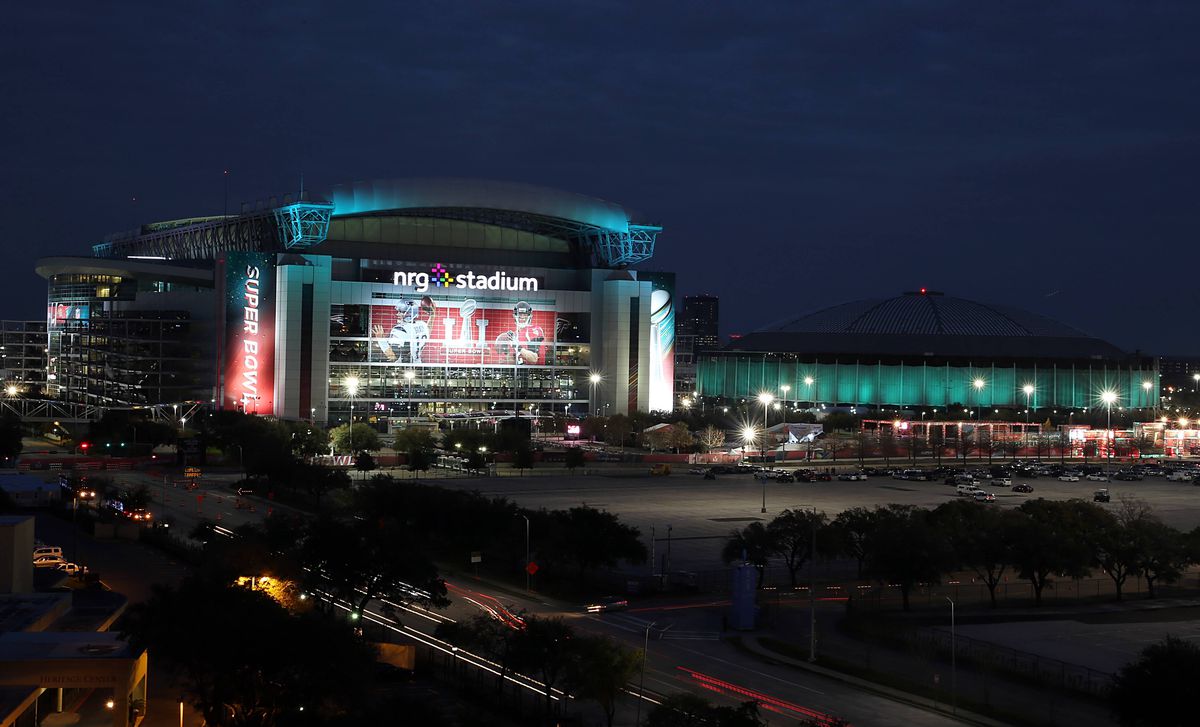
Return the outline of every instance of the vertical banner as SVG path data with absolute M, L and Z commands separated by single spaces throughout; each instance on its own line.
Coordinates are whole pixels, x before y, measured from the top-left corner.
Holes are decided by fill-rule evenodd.
M 675 309 L 675 276 L 671 273 L 640 273 L 639 278 L 652 283 L 650 323 L 650 351 L 648 393 L 650 411 L 672 411 L 674 402 Z
M 248 414 L 271 415 L 273 410 L 275 319 L 275 256 L 271 253 L 230 251 L 225 253 L 224 289 L 225 325 L 222 408 L 243 411 Z

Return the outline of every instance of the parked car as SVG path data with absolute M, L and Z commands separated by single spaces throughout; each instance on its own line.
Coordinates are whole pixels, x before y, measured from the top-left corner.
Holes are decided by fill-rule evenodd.
M 981 491 L 976 491 L 972 496 L 975 501 L 982 502 L 995 502 L 996 498 L 993 493 Z
M 1012 483 L 1010 478 L 1006 477 L 993 477 L 990 482 L 991 486 L 998 487 L 1010 487 Z
M 858 472 L 846 472 L 838 475 L 838 480 L 843 481 L 860 481 L 868 479 L 866 475 Z
M 1079 482 L 1080 480 L 1078 476 L 1070 474 L 1064 474 L 1056 478 L 1060 481 L 1067 482 Z
M 694 468 L 689 468 L 688 473 L 691 474 L 697 474 L 702 475 L 708 472 L 707 468 L 699 467 L 692 467 Z
M 1141 481 L 1145 478 L 1141 475 L 1131 471 L 1118 471 L 1114 477 L 1115 480 L 1124 481 Z
M 1093 498 L 1094 502 L 1101 502 L 1106 503 L 1110 502 L 1110 495 L 1108 489 L 1100 489 L 1095 491 Z
M 41 556 L 33 560 L 33 564 L 35 568 L 57 568 L 61 565 L 64 565 L 68 562 L 60 556 Z
M 56 569 L 62 571 L 71 576 L 81 576 L 87 572 L 87 567 L 73 563 L 63 563 L 55 567 Z
M 1102 482 L 1108 482 L 1109 480 L 1108 476 L 1104 474 L 1100 473 L 1093 473 L 1086 476 L 1087 481 Z
M 1023 483 L 1013 485 L 1012 490 L 1013 492 L 1022 493 L 1031 493 L 1035 490 L 1031 485 Z
M 796 482 L 792 474 L 782 471 L 774 475 L 774 480 L 778 482 L 785 483 L 791 483 Z

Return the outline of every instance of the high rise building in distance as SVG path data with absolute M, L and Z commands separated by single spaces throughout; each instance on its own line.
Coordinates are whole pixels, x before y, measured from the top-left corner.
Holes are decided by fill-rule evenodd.
M 698 352 L 716 349 L 720 347 L 719 329 L 719 297 L 711 295 L 684 296 L 682 323 L 689 328 L 694 336 L 694 350 Z

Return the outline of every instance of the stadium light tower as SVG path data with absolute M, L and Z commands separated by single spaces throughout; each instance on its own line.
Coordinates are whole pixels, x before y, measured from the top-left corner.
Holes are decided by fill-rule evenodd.
M 1025 442 L 1026 450 L 1028 447 L 1027 437 L 1030 418 L 1031 398 L 1036 388 L 1030 383 L 1027 383 L 1021 388 L 1026 397 L 1027 402 L 1026 415 Z
M 353 441 L 353 416 L 354 400 L 358 392 L 360 381 L 358 377 L 354 376 L 349 376 L 344 381 L 344 386 L 350 398 L 349 427 L 349 447 L 351 451 L 351 456 L 354 456 Z
M 602 375 L 598 372 L 593 371 L 589 375 L 589 380 L 591 388 L 590 410 L 589 414 L 594 416 L 596 407 L 595 394 L 596 386 L 602 382 Z
M 1100 400 L 1105 404 L 1107 415 L 1107 425 L 1106 438 L 1109 440 L 1107 444 L 1108 448 L 1108 466 L 1106 475 L 1111 474 L 1111 467 L 1112 453 L 1115 446 L 1115 438 L 1111 426 L 1111 407 L 1118 397 L 1116 392 L 1112 390 L 1105 390 L 1101 392 Z
M 979 426 L 982 403 L 982 391 L 986 385 L 985 379 L 976 377 L 972 383 L 976 393 L 976 441 L 977 451 L 981 442 L 979 430 Z M 979 450 L 980 458 L 982 455 L 981 450 Z
M 763 404 L 764 416 L 764 428 L 761 452 L 764 463 L 765 461 L 765 450 L 767 435 L 767 431 L 769 427 L 768 418 L 769 409 L 774 400 L 774 396 L 768 392 L 763 392 L 758 395 L 758 401 Z
M 817 405 L 815 398 L 815 393 L 813 388 L 814 382 L 814 378 L 811 376 L 807 376 L 802 380 L 808 390 L 808 396 L 813 408 L 816 409 Z

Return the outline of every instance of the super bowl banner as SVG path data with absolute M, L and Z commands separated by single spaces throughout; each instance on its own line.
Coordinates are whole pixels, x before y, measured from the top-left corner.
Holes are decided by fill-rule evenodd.
M 510 302 L 469 298 L 450 300 L 436 300 L 431 296 L 414 295 L 389 305 L 372 305 L 371 316 L 369 361 L 414 365 L 460 365 L 529 366 L 546 365 L 555 339 L 556 316 L 553 306 L 535 301 L 517 300 Z
M 653 411 L 672 411 L 674 402 L 675 309 L 675 277 L 673 273 L 640 273 L 638 278 L 651 282 L 652 286 L 650 319 L 649 409 Z
M 224 254 L 224 281 L 225 331 L 222 389 L 222 408 L 243 411 L 248 414 L 273 415 L 275 312 L 275 254 L 230 251 Z

